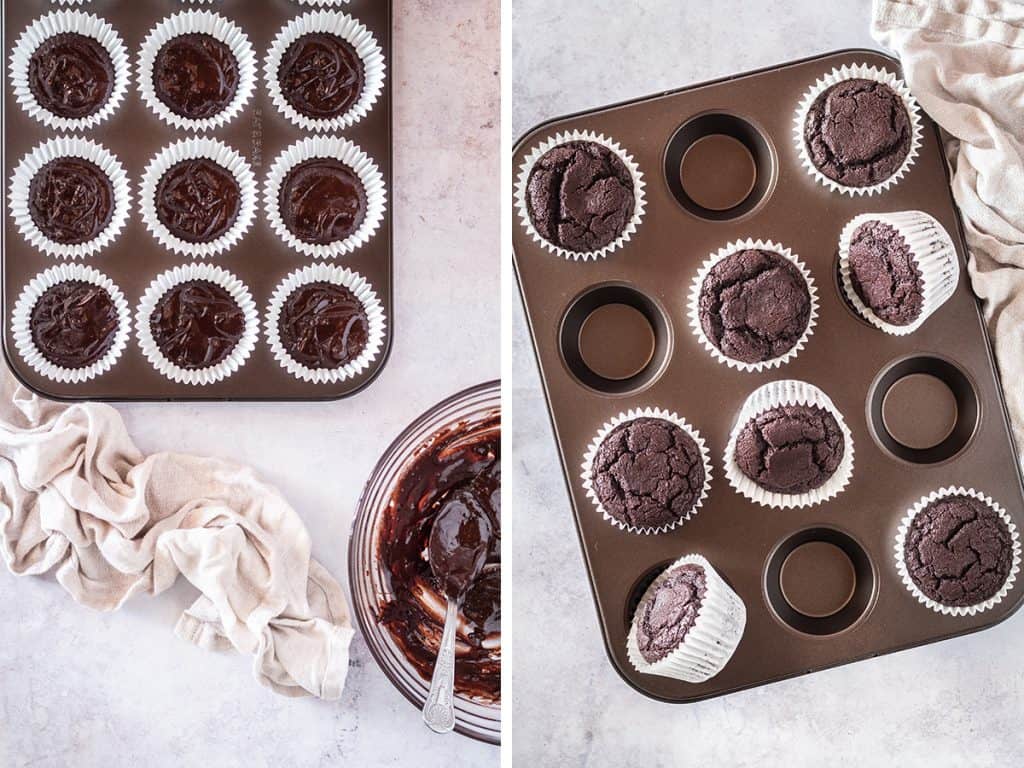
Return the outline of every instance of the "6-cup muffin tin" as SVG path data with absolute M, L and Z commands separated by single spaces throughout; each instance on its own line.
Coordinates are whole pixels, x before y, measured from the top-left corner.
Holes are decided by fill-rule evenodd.
M 925 116 L 918 157 L 903 178 L 877 195 L 847 195 L 828 189 L 804 169 L 794 137 L 794 117 L 801 99 L 819 78 L 844 65 L 872 65 L 900 76 L 899 62 L 875 52 L 851 49 L 547 122 L 523 137 L 514 152 L 515 177 L 536 148 L 558 135 L 600 135 L 621 145 L 643 173 L 645 209 L 635 232 L 618 248 L 595 260 L 573 260 L 546 249 L 529 233 L 516 208 L 513 241 L 517 275 L 608 654 L 619 675 L 647 696 L 671 702 L 693 701 L 983 629 L 1012 615 L 1024 597 L 1020 584 L 992 608 L 967 616 L 943 615 L 918 602 L 897 574 L 894 545 L 903 514 L 922 497 L 944 486 L 975 487 L 999 502 L 1019 527 L 1024 521 L 1024 493 L 986 327 L 964 269 L 954 295 L 916 330 L 905 336 L 887 335 L 862 319 L 844 296 L 838 272 L 838 245 L 843 227 L 857 214 L 917 210 L 932 215 L 952 237 L 962 266 L 967 252 L 949 187 L 938 128 Z M 800 256 L 813 277 L 819 303 L 816 329 L 797 356 L 780 366 L 755 373 L 727 367 L 707 352 L 688 323 L 690 285 L 705 259 L 729 243 L 750 238 L 780 243 Z M 838 496 L 817 505 L 788 509 L 760 507 L 733 490 L 723 472 L 723 455 L 738 413 L 754 389 L 785 378 L 807 381 L 826 392 L 846 420 L 856 448 L 851 482 Z M 652 407 L 676 413 L 695 427 L 711 449 L 712 481 L 708 496 L 694 516 L 666 533 L 643 535 L 614 527 L 595 509 L 581 477 L 583 456 L 600 428 L 620 414 Z M 637 672 L 627 657 L 627 635 L 639 598 L 665 566 L 690 553 L 705 556 L 745 603 L 748 623 L 735 654 L 723 670 L 706 682 L 693 683 Z M 703 139 L 705 150 L 686 161 L 686 149 Z M 706 189 L 693 186 L 701 178 L 711 179 Z
M 3 344 L 8 365 L 27 386 L 46 397 L 68 400 L 330 400 L 352 395 L 371 383 L 386 362 L 392 337 L 391 40 L 391 3 L 369 0 L 316 4 L 294 0 L 219 0 L 213 3 L 172 0 L 90 0 L 80 3 L 55 3 L 50 0 L 16 0 L 3 3 L 4 72 L 3 123 L 4 127 Z M 178 383 L 159 372 L 143 355 L 136 330 L 136 311 L 149 285 L 158 275 L 191 262 L 207 263 L 236 275 L 251 293 L 259 319 L 259 336 L 248 359 L 230 376 L 208 384 Z M 10 212 L 11 178 L 22 159 L 38 146 L 55 137 L 80 137 L 100 144 L 119 159 L 127 173 L 132 203 L 125 227 L 112 243 L 88 257 L 73 260 L 51 256 L 32 246 L 20 232 Z M 369 240 L 350 252 L 327 259 L 293 250 L 275 233 L 264 212 L 264 182 L 277 157 L 296 142 L 315 137 L 336 137 L 357 144 L 380 169 L 386 201 L 379 225 Z M 18 102 L 10 77 L 11 56 L 21 33 L 41 16 L 67 10 L 93 14 L 112 25 L 127 48 L 130 77 L 127 93 L 111 117 L 84 131 L 52 130 L 30 116 Z M 239 114 L 222 126 L 199 131 L 172 128 L 147 106 L 139 87 L 139 53 L 148 34 L 164 20 L 185 11 L 208 11 L 221 15 L 242 29 L 252 46 L 257 66 L 255 91 Z M 371 32 L 383 54 L 384 86 L 368 114 L 339 130 L 319 131 L 295 125 L 275 104 L 264 74 L 265 57 L 279 31 L 299 16 L 330 10 L 353 17 Z M 180 255 L 162 244 L 144 224 L 139 200 L 145 168 L 160 151 L 186 138 L 217 139 L 241 155 L 253 169 L 258 197 L 253 226 L 226 252 L 201 258 Z M 110 370 L 81 383 L 56 381 L 35 371 L 17 351 L 11 316 L 22 290 L 35 276 L 61 263 L 76 263 L 100 271 L 124 292 L 131 315 L 131 335 L 123 353 Z M 293 376 L 276 358 L 266 333 L 268 308 L 276 288 L 288 275 L 317 263 L 347 268 L 363 276 L 376 294 L 384 320 L 383 336 L 374 359 L 363 370 L 340 381 L 319 383 Z

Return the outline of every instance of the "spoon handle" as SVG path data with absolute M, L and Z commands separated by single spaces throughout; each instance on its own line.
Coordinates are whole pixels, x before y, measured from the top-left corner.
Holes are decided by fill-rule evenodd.
M 458 608 L 456 602 L 448 599 L 444 629 L 434 670 L 429 693 L 423 709 L 423 720 L 430 729 L 438 733 L 446 733 L 453 730 L 455 722 L 454 704 L 455 648 L 456 632 L 458 621 Z

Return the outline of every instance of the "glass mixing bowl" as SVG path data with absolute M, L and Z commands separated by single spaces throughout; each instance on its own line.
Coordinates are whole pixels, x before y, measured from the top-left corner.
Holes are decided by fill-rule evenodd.
M 349 543 L 349 575 L 355 615 L 364 638 L 378 664 L 394 685 L 418 708 L 422 708 L 429 690 L 429 681 L 422 678 L 394 641 L 389 631 L 377 622 L 378 607 L 389 598 L 388 579 L 377 558 L 380 524 L 396 484 L 421 447 L 429 443 L 435 435 L 462 424 L 468 432 L 500 414 L 500 382 L 496 381 L 476 386 L 453 396 L 435 406 L 414 421 L 391 445 L 377 464 L 360 499 Z M 456 732 L 493 744 L 500 744 L 500 704 L 487 704 L 460 696 L 455 697 Z

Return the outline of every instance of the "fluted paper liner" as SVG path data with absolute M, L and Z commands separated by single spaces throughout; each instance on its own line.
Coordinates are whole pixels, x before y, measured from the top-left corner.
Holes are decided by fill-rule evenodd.
M 337 137 L 313 137 L 295 143 L 278 156 L 268 173 L 264 194 L 265 210 L 269 225 L 289 247 L 307 256 L 315 258 L 332 258 L 353 252 L 369 241 L 380 226 L 387 204 L 387 194 L 383 176 L 375 162 L 360 147 L 349 140 Z M 355 172 L 363 185 L 367 200 L 366 213 L 360 226 L 345 239 L 328 245 L 308 243 L 301 240 L 288 229 L 281 214 L 279 197 L 282 184 L 291 170 L 303 162 L 315 158 L 331 158 L 341 161 Z
M 302 5 L 315 6 L 339 6 L 347 4 L 351 1 L 349 0 L 297 0 L 298 3 Z
M 691 284 L 687 307 L 689 323 L 693 332 L 701 344 L 715 359 L 731 368 L 748 372 L 760 372 L 782 366 L 797 356 L 813 333 L 817 320 L 819 306 L 816 286 L 808 268 L 802 260 L 787 247 L 769 240 L 746 239 L 732 242 L 707 258 L 702 264 Z M 778 254 L 798 268 L 806 283 L 810 300 L 810 309 L 807 326 L 795 345 L 783 355 L 768 360 L 752 363 L 737 360 L 728 356 L 717 347 L 706 334 L 701 323 L 699 302 L 702 287 L 710 271 L 723 260 L 743 250 L 763 250 Z
M 255 348 L 259 334 L 259 320 L 258 311 L 250 291 L 236 276 L 224 269 L 208 263 L 193 263 L 176 267 L 157 276 L 148 287 L 139 304 L 136 316 L 136 332 L 143 354 L 161 374 L 178 383 L 199 386 L 215 383 L 232 375 L 244 364 Z M 221 286 L 227 291 L 242 310 L 245 318 L 245 331 L 227 358 L 215 365 L 198 369 L 188 369 L 178 366 L 167 358 L 155 343 L 150 326 L 150 318 L 160 298 L 174 286 L 190 281 L 206 281 Z
M 743 636 L 746 622 L 746 612 L 744 602 L 728 585 L 705 558 L 692 553 L 680 558 L 655 579 L 645 592 L 641 602 L 675 570 L 686 565 L 700 566 L 705 573 L 706 591 L 695 620 L 678 646 L 663 658 L 653 663 L 647 662 L 641 654 L 637 640 L 636 615 L 632 621 L 627 640 L 627 656 L 638 672 L 683 680 L 690 683 L 702 683 L 718 674 L 731 659 Z
M 102 250 L 115 241 L 124 228 L 130 213 L 131 199 L 127 174 L 119 159 L 96 142 L 84 138 L 67 137 L 52 139 L 38 146 L 21 161 L 15 170 L 10 185 L 10 213 L 21 235 L 36 249 L 53 257 L 77 259 L 88 257 Z M 79 158 L 91 162 L 107 175 L 113 187 L 113 207 L 110 221 L 104 230 L 93 240 L 78 244 L 63 244 L 50 239 L 38 227 L 31 216 L 29 200 L 31 182 L 40 169 L 50 162 L 63 157 Z
M 385 77 L 385 63 L 381 47 L 371 31 L 357 19 L 338 11 L 321 10 L 307 13 L 293 20 L 280 31 L 272 43 L 266 57 L 264 72 L 268 92 L 277 109 L 294 125 L 311 132 L 337 132 L 346 129 L 367 115 L 381 95 Z M 295 109 L 284 96 L 278 74 L 282 58 L 294 42 L 310 33 L 327 33 L 338 36 L 350 44 L 364 64 L 364 87 L 359 97 L 345 114 L 328 119 L 310 117 Z
M 243 29 L 219 14 L 208 10 L 190 10 L 178 12 L 159 23 L 148 35 L 141 47 L 138 65 L 139 89 L 144 103 L 164 122 L 178 129 L 199 132 L 208 132 L 229 123 L 238 116 L 254 94 L 257 83 L 257 64 L 252 44 Z M 234 98 L 225 108 L 212 117 L 195 120 L 177 114 L 161 101 L 156 93 L 153 81 L 153 69 L 156 56 L 166 43 L 175 38 L 187 34 L 207 34 L 220 41 L 230 48 L 238 64 L 239 81 Z
M 732 487 L 749 500 L 763 506 L 779 509 L 810 507 L 833 498 L 846 488 L 852 477 L 854 462 L 854 446 L 853 437 L 842 414 L 832 401 L 822 390 L 806 382 L 795 380 L 781 380 L 762 385 L 747 398 L 738 415 L 728 441 L 723 460 L 725 475 Z M 736 442 L 742 430 L 750 420 L 771 409 L 788 405 L 815 406 L 827 411 L 835 417 L 844 440 L 844 452 L 840 463 L 833 475 L 821 486 L 805 493 L 790 494 L 768 491 L 757 484 L 742 471 L 735 459 Z
M 251 227 L 256 214 L 258 193 L 254 174 L 249 164 L 241 154 L 218 140 L 210 139 L 183 139 L 166 148 L 149 162 L 141 180 L 140 199 L 141 216 L 147 228 L 162 245 L 179 255 L 191 258 L 202 258 L 214 256 L 229 250 L 237 244 Z M 180 162 L 199 158 L 207 158 L 231 173 L 238 184 L 240 192 L 240 208 L 234 224 L 220 237 L 209 242 L 193 243 L 177 237 L 161 222 L 156 210 L 156 192 L 159 184 L 168 171 Z
M 922 123 L 920 109 L 905 82 L 886 70 L 874 66 L 862 65 L 845 65 L 831 71 L 819 79 L 808 90 L 799 103 L 794 120 L 794 134 L 801 163 L 807 172 L 821 184 L 831 190 L 852 196 L 880 194 L 895 184 L 907 174 L 916 160 L 922 141 Z M 903 102 L 909 118 L 911 134 L 911 141 L 908 153 L 900 167 L 887 179 L 876 184 L 862 187 L 852 187 L 841 184 L 825 175 L 814 165 L 804 138 L 804 129 L 809 111 L 817 98 L 831 86 L 850 79 L 866 79 L 885 84 L 895 92 Z
M 276 288 L 270 300 L 266 316 L 266 336 L 275 360 L 293 376 L 303 381 L 316 384 L 335 383 L 347 380 L 364 371 L 379 355 L 385 336 L 386 320 L 382 304 L 369 282 L 358 273 L 333 264 L 317 263 L 291 273 Z M 298 363 L 286 350 L 280 340 L 279 327 L 280 315 L 285 301 L 300 287 L 315 282 L 325 282 L 348 288 L 364 306 L 368 320 L 368 336 L 366 345 L 360 354 L 353 360 L 340 367 L 331 369 L 314 369 Z
M 39 374 L 51 380 L 66 383 L 83 383 L 103 374 L 112 368 L 126 348 L 131 332 L 131 318 L 129 305 L 122 291 L 105 275 L 93 268 L 79 263 L 64 263 L 45 270 L 30 281 L 25 287 L 15 305 L 12 315 L 12 333 L 17 350 L 28 365 Z M 46 358 L 36 345 L 32 337 L 31 326 L 31 314 L 39 298 L 50 288 L 58 284 L 71 281 L 85 282 L 99 286 L 107 292 L 115 306 L 118 316 L 118 328 L 112 345 L 103 357 L 90 365 L 79 368 L 68 368 L 57 365 Z
M 841 234 L 839 248 L 839 263 L 842 286 L 849 301 L 868 322 L 888 334 L 899 336 L 908 335 L 916 330 L 953 295 L 959 282 L 960 268 L 955 246 L 947 231 L 931 215 L 918 211 L 892 213 L 862 214 L 853 218 L 844 228 Z M 878 317 L 863 301 L 857 293 L 852 281 L 849 251 L 854 232 L 862 225 L 873 220 L 890 226 L 903 238 L 921 274 L 923 289 L 923 303 L 919 316 L 912 322 L 903 326 L 891 324 Z
M 895 542 L 895 557 L 897 570 L 904 585 L 918 601 L 934 611 L 950 616 L 972 616 L 987 610 L 1002 602 L 1016 581 L 1020 569 L 1021 557 L 1021 545 L 1017 527 L 1006 510 L 989 496 L 972 488 L 948 486 L 939 489 L 923 497 L 907 511 L 899 526 Z M 995 511 L 1006 525 L 1011 537 L 1013 551 L 1011 570 L 1000 590 L 992 597 L 979 604 L 962 607 L 946 606 L 925 595 L 911 578 L 907 568 L 904 556 L 904 545 L 911 523 L 917 515 L 927 507 L 935 502 L 951 496 L 967 496 L 982 502 Z
M 592 131 L 575 130 L 570 132 L 561 132 L 545 140 L 531 150 L 520 167 L 515 190 L 515 201 L 521 223 L 533 240 L 550 252 L 569 260 L 596 260 L 606 256 L 627 244 L 637 230 L 644 216 L 646 204 L 645 185 L 643 175 L 633 157 L 616 140 Z M 584 252 L 568 250 L 551 242 L 542 236 L 533 224 L 527 205 L 527 188 L 531 172 L 538 161 L 551 150 L 558 146 L 573 142 L 590 142 L 600 144 L 613 152 L 623 162 L 632 177 L 634 190 L 634 208 L 633 215 L 620 236 L 601 249 Z
M 62 10 L 49 13 L 34 22 L 20 35 L 10 59 L 10 77 L 17 101 L 33 119 L 58 132 L 79 132 L 93 128 L 106 120 L 118 110 L 129 88 L 130 74 L 129 52 L 121 36 L 108 22 L 92 14 L 76 10 Z M 114 82 L 110 96 L 97 112 L 84 118 L 65 118 L 49 111 L 38 102 L 29 84 L 29 73 L 31 56 L 43 42 L 57 35 L 67 33 L 76 33 L 95 39 L 109 54 L 114 74 Z
M 583 487 L 586 491 L 587 495 L 603 518 L 621 530 L 637 534 L 654 535 L 671 531 L 696 515 L 709 494 L 712 476 L 712 468 L 709 451 L 705 442 L 698 430 L 677 414 L 660 408 L 648 407 L 640 409 L 632 409 L 616 416 L 602 426 L 590 443 L 583 457 L 581 476 Z M 592 473 L 593 463 L 598 450 L 605 439 L 619 425 L 642 418 L 659 419 L 677 425 L 692 438 L 698 447 L 702 458 L 705 476 L 703 487 L 692 507 L 685 515 L 675 522 L 661 526 L 631 526 L 615 518 L 606 511 L 597 494 Z

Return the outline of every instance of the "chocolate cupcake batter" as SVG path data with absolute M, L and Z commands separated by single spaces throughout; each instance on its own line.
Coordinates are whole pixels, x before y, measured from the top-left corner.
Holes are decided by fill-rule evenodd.
M 175 114 L 193 120 L 211 118 L 225 109 L 235 98 L 240 80 L 239 63 L 228 45 L 210 35 L 203 33 L 191 33 L 178 36 L 165 43 L 155 57 L 153 68 L 153 83 L 157 97 Z
M 91 365 L 102 359 L 113 346 L 120 322 L 116 306 L 108 292 L 100 286 L 84 281 L 66 281 L 50 287 L 37 300 L 30 314 L 30 327 L 33 343 L 42 355 L 52 364 L 69 369 L 80 369 Z
M 355 360 L 365 350 L 369 337 L 369 321 L 364 305 L 348 287 L 325 282 L 315 282 L 298 287 L 287 299 L 282 307 L 279 323 L 280 340 L 285 349 L 294 360 L 304 366 L 315 369 L 335 369 Z
M 809 110 L 804 129 L 804 137 L 812 162 L 821 173 L 840 184 L 850 187 L 866 187 L 885 181 L 898 171 L 910 151 L 912 136 L 910 117 L 900 96 L 887 85 L 868 79 L 850 79 L 833 85 L 818 96 Z
M 445 601 L 444 587 L 433 574 L 427 555 L 431 529 L 439 510 L 451 503 L 472 505 L 491 522 L 490 548 L 483 574 L 469 589 L 462 605 L 456 651 L 456 693 L 489 702 L 500 702 L 500 422 L 497 416 L 491 422 L 474 428 L 471 435 L 458 428 L 440 435 L 406 469 L 393 492 L 391 504 L 382 521 L 378 544 L 378 557 L 389 581 L 390 599 L 379 607 L 379 619 L 425 681 L 431 678 L 442 633 Z
M 628 168 L 618 155 L 603 145 L 594 142 L 576 141 L 554 147 L 537 161 L 528 177 L 526 199 L 529 216 L 538 233 L 547 241 L 571 251 L 586 252 L 598 250 L 610 244 L 622 235 L 633 216 L 635 205 L 634 183 Z
M 729 358 L 747 363 L 756 363 L 778 358 L 793 349 L 804 334 L 810 320 L 811 298 L 807 283 L 800 271 L 793 263 L 780 254 L 763 250 L 744 250 L 732 254 L 715 265 L 706 276 L 699 295 L 699 317 L 703 331 L 714 346 Z
M 800 494 L 819 488 L 833 476 L 842 461 L 845 448 L 845 439 L 836 418 L 828 411 L 817 406 L 785 405 L 768 410 L 747 422 L 736 440 L 735 459 L 742 472 L 759 486 L 769 491 L 786 494 Z
M 278 73 L 282 93 L 290 105 L 301 114 L 316 119 L 332 119 L 344 115 L 358 100 L 365 86 L 365 65 L 350 43 L 340 36 L 328 33 L 310 33 L 299 38 L 288 48 L 282 58 Z
M 155 193 L 157 218 L 175 236 L 188 243 L 207 243 L 217 240 L 230 230 L 237 220 L 241 205 L 241 192 L 237 179 L 229 170 L 207 158 L 195 158 L 177 163 L 166 172 L 158 184 Z
M 1012 568 L 1013 553 L 1011 535 L 1004 521 L 990 506 L 970 496 L 954 495 L 935 501 L 923 509 L 911 522 L 904 544 L 904 558 L 911 579 L 925 595 L 946 607 L 967 607 L 981 603 L 996 595 L 1005 583 Z
M 637 645 L 644 660 L 651 664 L 661 661 L 682 644 L 698 617 L 700 609 L 707 592 L 706 574 L 700 565 L 684 564 L 665 575 L 657 587 L 645 594 L 638 607 L 633 620 L 636 631 Z
M 46 39 L 32 54 L 29 61 L 28 80 L 29 88 L 40 106 L 59 117 L 70 119 L 81 119 L 94 115 L 106 104 L 114 88 L 115 72 L 112 60 L 106 48 L 90 36 L 74 33 L 62 33 Z
M 366 192 L 357 174 L 347 164 L 332 158 L 313 158 L 294 167 L 285 178 L 281 186 L 279 202 L 281 214 L 286 227 L 299 239 L 309 244 L 326 245 L 342 241 L 357 231 L 365 218 L 367 207 Z
M 192 280 L 175 285 L 159 299 L 150 318 L 150 327 L 156 345 L 167 359 L 184 369 L 199 369 L 219 364 L 231 354 L 245 331 L 245 316 L 241 307 L 222 286 L 203 280 Z
M 852 235 L 849 250 L 850 277 L 855 292 L 869 309 L 880 319 L 893 325 L 903 326 L 914 322 L 921 314 L 924 298 L 924 286 L 921 273 L 907 243 L 897 230 L 887 224 L 877 221 L 868 221 L 857 228 Z
M 49 162 L 37 172 L 30 183 L 28 204 L 30 216 L 38 229 L 50 240 L 65 245 L 75 245 L 89 242 L 97 238 L 111 222 L 114 206 L 114 189 L 110 177 L 92 162 L 77 157 L 62 157 Z
M 598 448 L 592 464 L 593 486 L 604 510 L 612 517 L 628 526 L 656 528 L 678 522 L 691 512 L 700 496 L 705 480 L 705 470 L 700 449 L 691 436 L 676 424 L 662 419 L 644 417 L 620 424 L 607 435 Z

